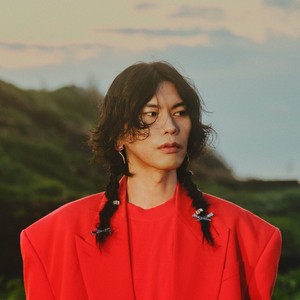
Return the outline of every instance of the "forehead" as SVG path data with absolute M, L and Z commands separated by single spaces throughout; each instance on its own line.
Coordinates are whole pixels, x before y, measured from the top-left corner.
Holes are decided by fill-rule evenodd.
M 173 83 L 168 81 L 163 81 L 159 86 L 156 92 L 152 98 L 147 102 L 146 106 L 151 105 L 158 105 L 160 106 L 166 104 L 172 104 L 172 105 L 180 103 L 180 104 L 184 105 L 184 103 L 179 94 L 176 87 Z

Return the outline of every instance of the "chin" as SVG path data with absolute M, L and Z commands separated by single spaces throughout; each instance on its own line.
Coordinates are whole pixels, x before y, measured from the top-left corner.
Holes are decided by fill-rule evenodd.
M 168 163 L 162 164 L 161 163 L 161 167 L 160 169 L 169 171 L 178 169 L 182 164 L 183 162 L 183 160 L 179 160 L 181 161 L 176 161 Z

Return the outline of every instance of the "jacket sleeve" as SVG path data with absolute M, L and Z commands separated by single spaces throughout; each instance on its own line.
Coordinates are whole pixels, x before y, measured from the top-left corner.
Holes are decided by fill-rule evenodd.
M 267 300 L 271 299 L 276 279 L 278 267 L 279 260 L 281 251 L 281 247 L 282 241 L 280 232 L 276 227 L 270 239 L 263 250 L 260 256 L 254 269 L 248 285 L 248 291 L 250 299 L 263 300 Z
M 26 300 L 54 300 L 55 298 L 52 290 L 46 273 L 38 254 L 34 248 L 25 230 L 21 231 L 21 250 L 23 262 L 23 272 Z

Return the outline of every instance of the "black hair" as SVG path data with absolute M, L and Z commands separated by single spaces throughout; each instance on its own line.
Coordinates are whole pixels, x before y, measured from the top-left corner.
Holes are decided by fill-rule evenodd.
M 176 88 L 178 93 L 185 104 L 192 123 L 187 149 L 187 157 L 177 171 L 178 180 L 186 189 L 196 210 L 202 207 L 203 211 L 201 214 L 207 215 L 208 204 L 205 200 L 202 193 L 193 182 L 191 177 L 191 173 L 188 169 L 188 160 L 199 156 L 202 152 L 213 129 L 209 126 L 202 123 L 201 114 L 203 111 L 203 102 L 196 89 L 191 82 L 180 74 L 173 66 L 166 62 L 156 62 L 146 63 L 142 62 L 130 66 L 120 73 L 113 81 L 108 91 L 100 108 L 99 121 L 96 127 L 90 131 L 89 144 L 93 152 L 94 159 L 108 170 L 110 179 L 105 192 L 107 201 L 99 214 L 99 222 L 95 231 L 97 244 L 101 245 L 113 231 L 110 227 L 110 220 L 112 216 L 117 210 L 119 201 L 118 191 L 119 187 L 119 178 L 123 175 L 131 176 L 126 161 L 126 155 L 125 150 L 122 151 L 125 159 L 125 164 L 116 149 L 117 142 L 128 133 L 133 137 L 144 135 L 147 139 L 147 131 L 150 125 L 144 123 L 141 117 L 141 113 L 144 106 L 154 95 L 162 82 L 167 81 L 173 83 Z M 213 241 L 210 230 L 210 222 L 206 221 L 201 221 L 201 227 L 205 240 L 213 245 Z

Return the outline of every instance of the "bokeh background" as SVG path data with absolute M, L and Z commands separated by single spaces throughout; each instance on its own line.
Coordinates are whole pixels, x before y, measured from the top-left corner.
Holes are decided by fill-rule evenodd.
M 21 263 L 18 247 L 18 236 L 21 229 L 61 204 L 86 194 L 99 191 L 105 184 L 105 174 L 90 163 L 90 154 L 85 144 L 86 132 L 97 120 L 96 107 L 115 76 L 127 66 L 138 61 L 166 60 L 194 82 L 206 105 L 205 121 L 212 124 L 217 133 L 212 152 L 194 166 L 198 182 L 202 189 L 238 203 L 265 218 L 282 230 L 284 242 L 283 255 L 274 299 L 299 299 L 300 271 L 299 245 L 300 171 L 299 155 L 300 151 L 300 83 L 300 0 L 231 0 L 125 1 L 77 0 L 27 1 L 3 0 L 0 4 L 0 169 L 1 232 L 3 239 L 0 250 L 0 299 L 22 299 Z
M 207 0 L 183 1 L 119 1 L 79 0 L 73 1 L 61 0 L 45 1 L 31 0 L 21 1 L 1 1 L 0 36 L 0 75 L 2 79 L 26 88 L 56 88 L 69 83 L 85 86 L 91 81 L 104 93 L 115 76 L 126 66 L 140 60 L 167 60 L 194 81 L 212 114 L 207 117 L 213 123 L 219 135 L 217 147 L 239 176 L 273 178 L 300 178 L 299 150 L 300 146 L 299 119 L 300 103 L 299 98 L 300 86 L 299 82 L 300 74 L 300 0 L 265 0 L 241 1 L 229 0 L 225 1 Z

